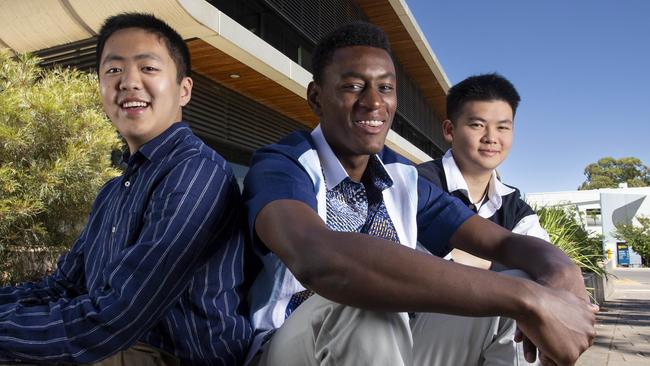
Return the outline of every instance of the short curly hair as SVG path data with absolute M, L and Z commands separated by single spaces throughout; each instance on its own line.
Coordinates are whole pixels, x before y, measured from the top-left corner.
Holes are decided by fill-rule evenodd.
M 177 68 L 177 82 L 181 81 L 183 77 L 191 76 L 191 63 L 189 50 L 184 40 L 173 28 L 163 21 L 150 14 L 140 13 L 124 13 L 112 16 L 106 19 L 99 32 L 96 50 L 96 65 L 98 73 L 102 54 L 106 41 L 116 32 L 128 28 L 132 28 L 141 29 L 159 36 L 164 42 Z
M 381 28 L 368 22 L 358 21 L 346 24 L 334 30 L 321 39 L 319 43 L 317 44 L 312 57 L 312 67 L 313 79 L 316 84 L 322 83 L 324 69 L 331 60 L 334 53 L 337 49 L 354 46 L 368 46 L 383 49 L 392 57 L 390 46 L 387 35 Z
M 450 88 L 446 99 L 447 115 L 449 119 L 453 122 L 457 119 L 465 103 L 473 101 L 485 101 L 502 100 L 509 104 L 512 110 L 514 116 L 520 100 L 520 96 L 512 83 L 500 74 L 496 73 L 490 73 L 471 76 L 462 81 Z

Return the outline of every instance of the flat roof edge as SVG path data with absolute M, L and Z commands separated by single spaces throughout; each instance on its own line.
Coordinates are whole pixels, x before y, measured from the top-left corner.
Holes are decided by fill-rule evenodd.
M 447 92 L 451 85 L 447 76 L 433 51 L 410 10 L 405 0 L 387 0 L 397 14 L 406 30 L 416 45 L 421 54 L 442 88 Z

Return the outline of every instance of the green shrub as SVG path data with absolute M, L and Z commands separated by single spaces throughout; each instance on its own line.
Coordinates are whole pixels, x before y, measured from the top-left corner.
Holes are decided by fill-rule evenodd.
M 551 243 L 557 246 L 585 272 L 592 272 L 602 276 L 606 274 L 605 268 L 602 263 L 603 258 L 602 241 L 602 237 L 590 235 L 584 228 L 575 209 L 566 207 L 550 206 L 541 208 L 536 210 L 539 217 L 541 225 L 549 234 Z
M 642 257 L 643 265 L 650 266 L 650 217 L 641 215 L 636 218 L 639 224 L 639 225 L 628 224 L 622 223 L 616 224 L 616 228 L 614 235 L 617 239 L 625 241 L 634 251 Z
M 55 263 L 56 257 L 70 246 L 83 227 L 98 189 L 109 179 L 120 173 L 111 164 L 110 155 L 112 150 L 119 148 L 120 144 L 117 134 L 104 114 L 99 96 L 96 75 L 69 69 L 44 70 L 39 67 L 37 58 L 30 56 L 13 57 L 6 51 L 0 50 L 0 283 L 13 283 L 42 276 Z

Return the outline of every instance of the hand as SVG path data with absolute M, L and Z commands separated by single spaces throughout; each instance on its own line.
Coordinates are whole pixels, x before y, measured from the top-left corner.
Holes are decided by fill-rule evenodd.
M 532 363 L 536 362 L 538 352 L 537 351 L 537 347 L 523 334 L 519 328 L 516 329 L 514 340 L 518 343 L 522 341 L 522 346 L 524 353 L 524 358 L 527 362 Z M 540 364 L 544 366 L 556 366 L 557 364 L 545 355 L 540 352 L 539 357 Z
M 517 319 L 518 327 L 523 334 L 516 337 L 524 343 L 526 359 L 530 361 L 530 354 L 534 355 L 535 344 L 540 351 L 540 360 L 543 365 L 573 365 L 581 354 L 592 344 L 595 337 L 595 317 L 598 307 L 589 303 L 583 299 L 566 290 L 537 286 L 539 293 L 538 300 L 534 305 L 532 315 Z
M 524 358 L 527 362 L 532 363 L 536 361 L 537 355 L 537 347 L 525 336 L 521 330 L 517 326 L 514 337 L 514 341 L 518 343 L 522 343 L 522 347 L 524 352 Z

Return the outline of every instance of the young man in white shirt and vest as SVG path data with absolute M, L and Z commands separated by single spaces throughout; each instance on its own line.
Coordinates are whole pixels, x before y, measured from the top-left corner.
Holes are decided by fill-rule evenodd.
M 448 119 L 442 122 L 443 137 L 452 145 L 442 158 L 418 165 L 419 174 L 441 187 L 445 191 L 458 198 L 469 208 L 481 216 L 515 233 L 534 236 L 547 241 L 549 237 L 540 224 L 539 219 L 531 207 L 521 198 L 519 190 L 514 187 L 502 183 L 496 169 L 507 157 L 513 142 L 514 120 L 520 97 L 512 83 L 499 74 L 491 73 L 469 77 L 450 88 L 447 98 L 447 111 Z M 502 264 L 485 260 L 455 249 L 449 256 L 456 262 L 486 269 L 501 270 L 506 269 Z

